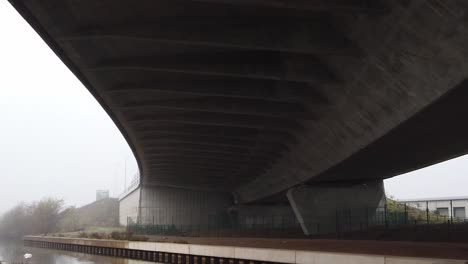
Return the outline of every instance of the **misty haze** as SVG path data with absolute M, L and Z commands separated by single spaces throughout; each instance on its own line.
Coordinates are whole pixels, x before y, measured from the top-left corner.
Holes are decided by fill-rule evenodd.
M 465 249 L 468 245 L 468 163 L 464 99 L 468 100 L 466 38 L 458 29 L 468 26 L 457 15 L 468 13 L 468 3 L 445 3 L 443 8 L 424 1 L 419 6 L 388 1 L 321 1 L 284 3 L 275 1 L 155 1 L 54 1 L 0 0 L 0 170 L 3 187 L 0 191 L 0 263 L 129 263 L 129 258 L 170 263 L 177 258 L 187 258 L 187 263 L 196 263 L 193 254 L 132 248 L 131 241 L 143 241 L 151 248 L 158 243 L 215 245 L 339 252 L 348 254 L 391 255 L 414 257 L 468 259 Z M 65 239 L 124 240 L 128 251 L 110 244 L 81 247 Z M 375 240 L 412 241 L 407 254 L 401 248 L 372 251 Z M 287 259 L 274 259 L 269 258 L 205 255 L 218 263 L 230 259 L 289 263 Z M 433 243 L 437 249 L 432 251 L 414 241 Z M 286 243 L 288 239 L 298 239 L 296 247 Z M 442 243 L 458 243 L 458 249 Z

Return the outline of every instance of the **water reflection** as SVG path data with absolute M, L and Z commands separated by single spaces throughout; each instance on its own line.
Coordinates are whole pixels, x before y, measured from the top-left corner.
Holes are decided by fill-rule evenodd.
M 19 263 L 36 264 L 99 264 L 138 264 L 155 263 L 151 262 L 109 257 L 64 251 L 46 249 L 40 248 L 26 247 L 22 245 L 22 241 L 14 242 L 10 242 L 0 241 L 0 259 L 3 264 Z M 32 253 L 32 258 L 28 260 L 24 259 L 24 253 Z

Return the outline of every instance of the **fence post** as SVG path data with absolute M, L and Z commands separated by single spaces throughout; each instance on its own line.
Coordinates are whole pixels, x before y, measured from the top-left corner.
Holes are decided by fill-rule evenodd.
M 426 201 L 426 221 L 428 225 L 430 222 L 429 210 L 428 205 L 428 201 Z
M 263 214 L 262 219 L 262 224 L 263 222 L 262 227 L 262 232 L 260 232 L 264 234 L 260 234 L 260 236 L 264 236 L 265 235 L 266 227 L 265 217 Z
M 195 210 L 191 209 L 191 221 L 190 219 L 191 231 L 193 233 L 195 233 L 195 228 L 196 230 L 195 225 L 196 221 L 194 219 L 194 211 Z
M 351 213 L 352 215 L 351 210 L 353 209 L 349 208 L 348 211 L 348 231 L 352 231 L 352 218 Z
M 366 230 L 370 229 L 369 228 L 369 208 L 366 207 L 365 210 L 366 214 L 365 212 L 366 216 Z
M 275 233 L 275 228 L 276 230 L 275 225 L 275 217 L 273 214 L 271 217 L 270 227 L 270 231 L 269 232 L 271 237 L 274 237 Z
M 407 208 L 407 204 L 405 202 L 404 207 L 404 211 L 405 209 L 404 214 L 404 220 L 405 226 L 407 224 L 408 216 Z
M 336 220 L 335 218 L 336 224 L 336 232 L 338 236 L 339 239 L 340 237 L 340 233 L 339 224 L 339 220 L 338 209 L 336 209 Z
M 281 215 L 281 231 L 280 232 L 282 236 L 284 233 L 284 215 Z
M 220 217 L 219 213 L 215 211 L 214 214 L 214 225 L 215 225 L 214 229 L 216 233 L 216 236 L 219 236 L 220 228 Z
M 384 209 L 384 220 L 385 228 L 389 227 L 388 226 L 387 217 L 387 203 L 385 200 Z
M 450 208 L 451 212 L 450 210 L 450 216 L 451 220 L 450 220 L 453 225 L 453 207 L 452 200 L 450 200 L 450 206 L 451 210 Z

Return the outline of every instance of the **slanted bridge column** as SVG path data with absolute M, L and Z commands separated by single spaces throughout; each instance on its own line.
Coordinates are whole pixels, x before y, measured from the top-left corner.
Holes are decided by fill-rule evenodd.
M 329 186 L 301 186 L 289 189 L 287 193 L 287 197 L 295 214 L 297 219 L 301 226 L 304 234 L 309 235 L 320 233 L 331 233 L 344 230 L 348 231 L 357 230 L 364 225 L 372 224 L 376 211 L 384 206 L 385 196 L 383 181 L 382 180 L 358 184 L 348 184 Z

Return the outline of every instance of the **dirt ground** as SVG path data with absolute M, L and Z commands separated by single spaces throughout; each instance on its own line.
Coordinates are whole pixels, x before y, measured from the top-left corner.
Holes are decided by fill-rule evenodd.
M 212 245 L 225 246 L 234 246 L 268 248 L 302 250 L 350 253 L 384 255 L 422 257 L 457 259 L 464 259 L 468 260 L 468 243 L 421 242 L 393 241 L 352 240 L 311 239 L 277 239 L 255 238 L 241 238 L 231 237 L 227 238 L 207 237 L 181 237 L 159 236 L 150 236 L 150 241 L 183 243 Z

